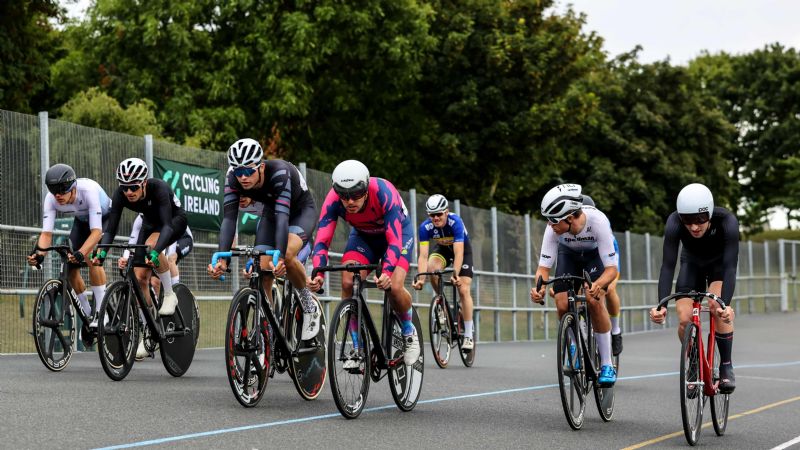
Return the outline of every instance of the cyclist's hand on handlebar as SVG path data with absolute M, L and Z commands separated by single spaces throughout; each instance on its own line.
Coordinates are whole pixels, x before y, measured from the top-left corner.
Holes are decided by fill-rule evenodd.
M 667 307 L 660 309 L 660 311 L 656 308 L 651 308 L 650 313 L 650 320 L 657 324 L 661 324 L 665 321 L 667 313 Z
M 315 292 L 319 291 L 323 284 L 324 280 L 321 276 L 317 275 L 316 277 L 312 279 L 309 276 L 307 279 L 307 286 L 310 291 Z
M 227 270 L 227 261 L 223 259 L 219 259 L 214 267 L 210 263 L 207 267 L 207 273 L 214 279 L 219 279 L 223 275 L 224 275 Z
M 541 289 L 537 291 L 535 287 L 531 288 L 530 295 L 531 301 L 536 302 L 534 303 L 544 304 L 545 289 L 543 285 Z
M 374 280 L 378 288 L 385 290 L 390 288 L 391 286 L 391 278 L 388 274 L 384 273 L 383 273 L 378 277 L 374 277 Z
M 714 314 L 721 319 L 724 323 L 729 324 L 731 323 L 733 319 L 735 314 L 732 307 L 728 306 L 723 309 L 720 305 L 715 302 L 710 303 L 715 306 Z
M 273 266 L 272 264 L 272 260 L 270 259 L 268 264 L 272 268 L 274 276 L 279 277 L 283 277 L 286 273 L 286 266 L 283 258 L 280 258 L 277 266 Z
M 420 276 L 413 284 L 412 282 L 412 287 L 416 290 L 420 290 L 423 288 L 425 281 L 424 276 Z
M 107 249 L 97 249 L 90 254 L 91 264 L 94 266 L 102 266 L 107 256 Z
M 596 300 L 600 300 L 600 298 L 604 295 L 605 295 L 606 290 L 598 283 L 593 283 L 591 287 L 592 288 L 589 288 L 587 292 L 588 292 L 589 296 Z
M 460 278 L 456 275 L 455 274 L 451 276 L 450 281 L 457 287 L 461 285 L 461 283 Z
M 122 257 L 118 259 L 118 268 L 121 269 L 125 269 L 127 266 L 128 262 L 128 258 L 124 258 Z
M 34 252 L 27 256 L 27 261 L 29 265 L 34 266 L 41 264 L 44 260 L 44 255 L 41 254 L 37 252 Z

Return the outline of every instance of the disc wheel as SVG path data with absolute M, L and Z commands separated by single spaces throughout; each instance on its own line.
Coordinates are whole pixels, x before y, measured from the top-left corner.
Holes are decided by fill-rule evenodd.
M 233 393 L 238 402 L 243 406 L 250 407 L 256 406 L 261 399 L 266 389 L 268 379 L 269 367 L 272 361 L 272 356 L 269 345 L 270 339 L 265 313 L 262 308 L 260 315 L 262 322 L 260 327 L 256 322 L 256 309 L 258 301 L 258 292 L 249 288 L 243 288 L 236 294 L 231 302 L 226 325 L 225 348 L 226 373 Z
M 432 299 L 429 314 L 429 321 L 430 339 L 431 347 L 435 362 L 442 369 L 447 368 L 451 352 L 452 334 L 451 326 L 452 322 L 446 302 L 441 296 L 436 296 Z
M 557 367 L 560 393 L 563 409 L 567 420 L 571 428 L 577 430 L 581 428 L 583 424 L 588 390 L 588 379 L 585 372 L 583 352 L 580 342 L 576 342 L 577 334 L 576 314 L 567 312 L 562 318 L 559 325 L 557 345 Z
M 685 329 L 681 352 L 680 375 L 680 389 L 682 420 L 685 436 L 688 443 L 693 446 L 697 443 L 702 424 L 703 406 L 703 389 L 700 377 L 700 364 L 699 333 L 696 325 L 689 323 Z
M 350 320 L 357 321 L 357 303 L 353 298 L 341 301 L 331 318 L 331 328 L 328 338 L 328 368 L 330 372 L 330 383 L 335 403 L 341 414 L 346 418 L 353 419 L 359 416 L 363 410 L 368 396 L 370 381 L 370 342 L 367 335 L 366 328 L 362 325 L 350 331 Z M 347 362 L 353 367 L 344 368 Z
M 165 337 L 159 344 L 162 362 L 166 370 L 174 377 L 180 377 L 188 370 L 193 360 L 197 339 L 194 333 L 199 333 L 199 317 L 197 313 L 198 308 L 193 293 L 184 285 L 179 283 L 173 286 L 173 290 L 179 300 L 175 313 L 169 316 L 162 316 L 158 318 L 165 333 L 179 333 L 178 336 Z
M 300 302 L 296 301 L 289 308 L 286 325 L 288 346 L 296 349 L 296 356 L 289 358 L 288 367 L 289 373 L 300 396 L 306 400 L 313 400 L 317 398 L 322 390 L 327 376 L 326 357 L 326 322 L 322 306 L 317 298 L 312 297 L 320 314 L 320 325 L 317 335 L 312 339 L 305 341 L 301 341 L 303 312 Z M 296 291 L 295 296 L 299 295 Z
M 73 352 L 72 346 L 75 336 L 75 312 L 72 303 L 66 300 L 63 295 L 63 283 L 59 280 L 54 279 L 46 282 L 38 293 L 34 306 L 33 315 L 33 324 L 32 328 L 36 350 L 42 363 L 50 370 L 58 372 L 66 368 L 70 361 Z
M 138 316 L 138 309 L 133 302 L 132 294 L 128 283 L 124 281 L 119 281 L 112 284 L 106 292 L 101 305 L 98 323 L 98 351 L 102 367 L 111 380 L 119 381 L 125 378 L 130 371 L 134 362 L 139 331 Z
M 421 324 L 415 307 L 412 311 L 412 321 L 418 333 L 420 351 L 419 356 L 413 364 L 407 366 L 403 361 L 404 350 L 401 320 L 394 314 L 390 314 L 392 339 L 389 360 L 401 359 L 398 363 L 388 368 L 388 375 L 392 396 L 398 408 L 404 411 L 411 411 L 415 406 L 421 393 L 424 371 L 424 347 Z

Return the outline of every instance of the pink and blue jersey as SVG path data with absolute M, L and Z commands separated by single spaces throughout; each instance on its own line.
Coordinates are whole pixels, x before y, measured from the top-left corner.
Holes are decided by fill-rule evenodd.
M 410 260 L 410 253 L 414 246 L 413 227 L 406 208 L 398 191 L 388 180 L 371 176 L 369 184 L 367 198 L 361 211 L 352 214 L 348 212 L 333 189 L 329 191 L 322 206 L 313 254 L 314 268 L 328 265 L 328 254 L 337 224 L 337 220 L 341 217 L 353 227 L 344 254 L 343 260 L 355 260 L 365 264 L 374 263 L 381 255 L 383 259 L 382 272 L 391 275 L 396 267 L 401 267 L 408 271 Z

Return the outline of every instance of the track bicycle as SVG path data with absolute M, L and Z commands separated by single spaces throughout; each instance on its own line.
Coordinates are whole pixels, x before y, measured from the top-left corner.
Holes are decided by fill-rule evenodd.
M 545 281 L 539 276 L 536 289 L 540 290 L 543 285 L 549 285 L 557 282 L 568 283 L 569 288 L 567 292 L 568 308 L 559 321 L 556 358 L 560 393 L 564 413 L 571 428 L 578 430 L 583 426 L 586 403 L 590 388 L 594 391 L 595 402 L 603 422 L 611 421 L 613 415 L 614 401 L 614 387 L 601 385 L 598 381 L 601 367 L 599 351 L 594 333 L 589 309 L 586 304 L 587 300 L 586 295 L 576 295 L 582 285 L 590 289 L 592 283 L 588 273 L 584 271 L 583 276 L 564 275 Z
M 363 410 L 368 396 L 370 380 L 377 382 L 388 373 L 390 390 L 395 403 L 401 411 L 411 411 L 415 406 L 421 393 L 424 368 L 424 358 L 422 330 L 416 308 L 413 309 L 412 321 L 417 331 L 421 351 L 418 360 L 412 365 L 407 366 L 404 362 L 404 348 L 401 321 L 391 309 L 387 291 L 384 291 L 381 328 L 381 335 L 377 330 L 364 296 L 364 288 L 378 288 L 374 282 L 363 280 L 361 271 L 376 271 L 380 266 L 375 264 L 365 265 L 350 264 L 319 267 L 312 271 L 312 280 L 320 273 L 347 271 L 353 273 L 354 293 L 352 298 L 341 300 L 331 319 L 331 331 L 328 336 L 328 365 L 331 371 L 330 383 L 337 408 L 345 418 L 353 419 L 359 416 Z
M 112 380 L 119 381 L 125 378 L 133 367 L 140 329 L 140 311 L 144 319 L 144 327 L 152 340 L 151 347 L 158 347 L 164 367 L 173 377 L 180 377 L 187 371 L 192 362 L 199 331 L 199 320 L 197 304 L 193 294 L 185 285 L 178 283 L 172 287 L 178 299 L 178 304 L 174 314 L 169 316 L 159 316 L 156 304 L 156 297 L 151 297 L 154 306 L 148 306 L 133 269 L 134 264 L 128 264 L 125 268 L 120 270 L 123 280 L 112 283 L 107 290 L 100 309 L 98 344 L 101 363 L 105 372 Z M 146 245 L 126 244 L 98 245 L 98 248 L 114 248 L 134 250 L 138 248 L 150 248 Z
M 321 305 L 316 297 L 312 297 L 320 313 L 320 326 L 317 335 L 313 339 L 302 341 L 303 310 L 298 292 L 289 281 L 279 277 L 272 290 L 274 306 L 262 288 L 261 276 L 272 276 L 271 272 L 260 268 L 260 255 L 272 256 L 273 266 L 277 266 L 280 254 L 277 250 L 262 251 L 251 247 L 240 247 L 228 252 L 216 252 L 212 257 L 211 265 L 215 267 L 219 258 L 240 257 L 253 257 L 253 267 L 248 286 L 240 289 L 233 297 L 229 310 L 226 327 L 225 348 L 226 371 L 233 394 L 242 406 L 251 407 L 257 405 L 265 392 L 268 380 L 276 370 L 280 373 L 288 372 L 300 396 L 306 400 L 315 400 L 322 390 L 327 376 L 325 335 L 326 331 L 325 317 Z
M 465 367 L 472 367 L 474 360 L 477 346 L 475 342 L 472 350 L 466 350 L 462 348 L 464 336 L 464 321 L 457 295 L 457 288 L 451 281 L 443 279 L 443 275 L 453 273 L 453 268 L 449 269 L 418 273 L 414 276 L 414 283 L 421 276 L 431 276 L 439 279 L 431 304 L 429 314 L 429 325 L 431 346 L 435 362 L 441 368 L 445 369 L 448 365 L 452 348 L 458 346 L 461 359 Z M 446 290 L 443 286 L 452 286 L 452 303 L 447 299 Z
M 715 323 L 709 307 L 702 304 L 704 299 L 717 302 L 722 309 L 726 308 L 724 301 L 713 293 L 692 291 L 684 293 L 676 293 L 662 299 L 657 306 L 658 311 L 673 299 L 689 298 L 693 300 L 692 318 L 684 330 L 681 350 L 680 371 L 680 391 L 682 420 L 685 438 L 690 445 L 694 446 L 698 441 L 702 423 L 703 410 L 707 401 L 709 401 L 713 428 L 718 436 L 723 436 L 727 427 L 730 395 L 719 392 L 720 377 L 719 372 L 720 358 L 715 339 Z M 710 317 L 707 349 L 705 353 L 700 316 L 702 312 L 708 312 Z
M 73 353 L 76 333 L 76 313 L 82 324 L 80 330 L 80 337 L 86 349 L 93 345 L 97 335 L 96 329 L 88 327 L 96 313 L 94 302 L 89 302 L 91 307 L 91 313 L 87 316 L 81 307 L 74 289 L 70 284 L 68 275 L 69 271 L 68 258 L 74 251 L 68 246 L 54 246 L 41 248 L 36 245 L 33 251 L 55 251 L 60 256 L 61 262 L 59 277 L 45 282 L 37 295 L 34 305 L 32 331 L 37 353 L 41 361 L 49 370 L 58 372 L 66 368 L 70 361 Z M 41 263 L 37 263 L 33 270 L 41 270 Z M 82 263 L 80 267 L 85 267 L 86 263 Z

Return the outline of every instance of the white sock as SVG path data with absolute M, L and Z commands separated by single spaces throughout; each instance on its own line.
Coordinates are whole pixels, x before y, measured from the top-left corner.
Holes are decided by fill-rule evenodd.
M 98 313 L 105 293 L 106 287 L 105 285 L 100 285 L 98 286 L 91 286 L 91 290 L 93 294 L 95 305 L 95 311 Z
M 161 281 L 162 289 L 165 296 L 173 293 L 172 286 L 172 281 L 170 271 L 166 271 L 162 273 L 158 273 L 158 276 Z
M 176 277 L 171 277 L 172 284 L 174 285 L 179 283 L 180 281 L 180 277 L 178 276 L 174 276 Z
M 601 365 L 613 365 L 612 359 L 611 344 L 611 333 L 609 332 L 601 333 L 595 332 L 595 337 L 600 355 L 601 361 Z
M 473 338 L 473 331 L 474 321 L 470 320 L 471 321 L 464 321 L 464 329 L 465 327 L 464 333 L 465 337 Z
M 610 316 L 610 319 L 612 327 L 611 332 L 613 335 L 617 335 L 621 333 L 621 331 L 619 325 L 619 316 Z
M 87 316 L 91 314 L 91 307 L 88 301 L 87 296 L 85 291 L 80 293 L 77 296 L 82 310 Z

